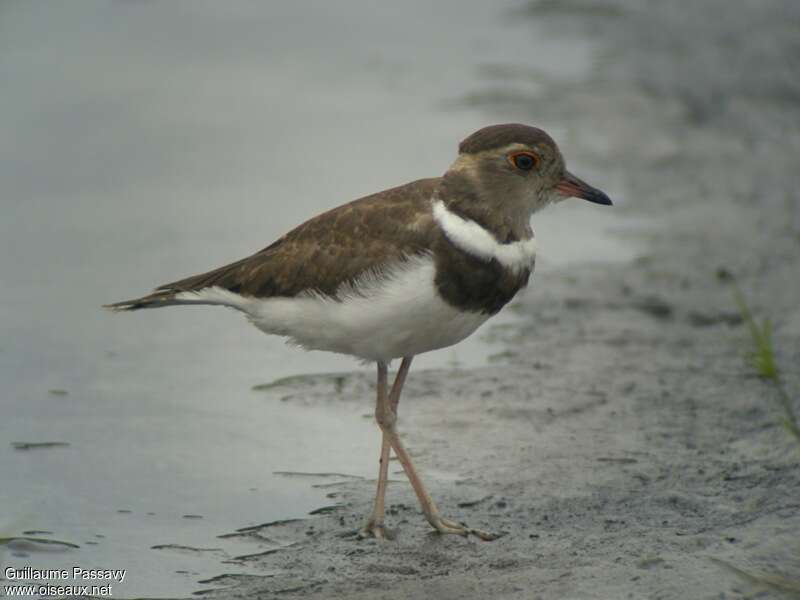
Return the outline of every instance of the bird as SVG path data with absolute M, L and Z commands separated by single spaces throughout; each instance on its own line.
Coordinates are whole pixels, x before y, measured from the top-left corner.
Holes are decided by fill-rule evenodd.
M 463 341 L 527 286 L 536 260 L 536 240 L 530 223 L 534 212 L 572 196 L 602 205 L 613 204 L 608 195 L 569 172 L 554 139 L 540 128 L 514 122 L 483 127 L 461 141 L 455 160 L 442 176 L 418 180 L 346 203 L 311 218 L 261 250 L 236 262 L 161 286 L 143 297 L 105 305 L 116 312 L 184 305 L 216 305 L 240 311 L 257 328 L 303 348 L 346 354 L 377 366 L 375 418 L 382 435 L 376 492 L 371 512 L 358 533 L 359 537 L 392 538 L 395 533 L 385 525 L 385 501 L 390 453 L 394 453 L 409 480 L 426 520 L 436 532 L 494 540 L 499 535 L 444 517 L 426 489 L 397 431 L 397 413 L 400 396 L 414 356 Z M 394 359 L 401 362 L 390 387 L 388 367 Z

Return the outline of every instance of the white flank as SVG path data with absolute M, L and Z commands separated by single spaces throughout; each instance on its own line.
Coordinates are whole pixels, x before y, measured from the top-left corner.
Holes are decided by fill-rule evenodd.
M 466 219 L 450 211 L 441 200 L 436 200 L 433 206 L 433 215 L 435 220 L 450 241 L 464 251 L 486 262 L 496 259 L 500 264 L 516 272 L 533 266 L 536 254 L 536 240 L 532 238 L 510 243 L 499 243 L 492 234 L 476 222 Z
M 306 294 L 291 298 L 280 297 L 264 299 L 244 297 L 220 288 L 212 288 L 179 294 L 178 298 L 183 301 L 229 306 L 245 312 L 253 324 L 266 333 L 288 336 L 289 341 L 307 349 L 332 351 L 352 355 L 363 359 L 387 361 L 405 356 L 410 356 L 455 344 L 473 333 L 490 316 L 479 312 L 462 311 L 446 303 L 438 294 L 435 287 L 435 266 L 431 256 L 426 255 L 399 262 L 378 273 L 369 273 L 353 284 L 344 286 L 337 293 L 337 299 L 319 294 Z

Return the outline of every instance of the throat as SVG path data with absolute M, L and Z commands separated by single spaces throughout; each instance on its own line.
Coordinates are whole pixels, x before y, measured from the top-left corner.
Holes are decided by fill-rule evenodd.
M 531 209 L 523 203 L 514 201 L 511 197 L 496 193 L 489 194 L 483 190 L 481 184 L 465 173 L 447 173 L 443 179 L 436 197 L 441 200 L 449 211 L 465 220 L 472 221 L 491 233 L 498 242 L 506 244 L 530 239 L 533 235 L 530 225 Z

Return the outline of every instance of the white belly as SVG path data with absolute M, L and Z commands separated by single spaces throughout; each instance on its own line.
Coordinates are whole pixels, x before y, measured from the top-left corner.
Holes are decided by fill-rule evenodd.
M 455 344 L 473 333 L 490 316 L 479 312 L 463 312 L 447 304 L 436 292 L 434 283 L 435 269 L 432 257 L 425 256 L 409 260 L 378 276 L 367 276 L 338 293 L 341 301 L 318 295 L 308 295 L 292 298 L 253 299 L 240 297 L 237 308 L 244 311 L 258 328 L 268 333 L 287 336 L 291 342 L 308 349 L 325 350 L 353 355 L 363 359 L 387 361 L 396 358 L 414 355 Z

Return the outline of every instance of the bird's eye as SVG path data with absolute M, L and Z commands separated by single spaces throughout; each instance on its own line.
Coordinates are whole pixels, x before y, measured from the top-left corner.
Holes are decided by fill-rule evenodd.
M 519 152 L 509 156 L 510 160 L 515 167 L 521 170 L 528 171 L 539 165 L 539 158 L 535 154 L 528 152 Z

